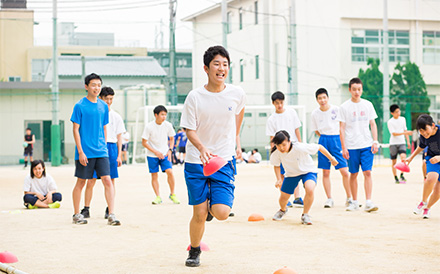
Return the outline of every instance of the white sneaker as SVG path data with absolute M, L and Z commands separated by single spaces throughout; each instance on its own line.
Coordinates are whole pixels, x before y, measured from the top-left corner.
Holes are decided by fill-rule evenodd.
M 359 210 L 359 206 L 358 201 L 352 201 L 348 204 L 350 205 L 346 208 L 346 211 L 355 211 Z
M 324 205 L 324 208 L 332 208 L 334 206 L 334 202 L 332 198 L 331 198 L 327 199 L 327 200 Z
M 312 223 L 310 215 L 306 214 L 302 214 L 301 219 L 302 224 L 311 225 L 312 225 Z
M 272 219 L 276 221 L 278 221 L 282 219 L 287 212 L 288 211 L 286 207 L 286 211 L 282 211 L 281 209 L 275 213 L 275 214 Z
M 429 217 L 430 213 L 429 215 L 429 209 L 428 208 L 424 208 L 423 213 L 423 219 L 429 219 L 430 215 Z
M 351 199 L 353 198 L 347 198 L 346 200 L 345 207 L 348 207 L 353 200 Z
M 417 215 L 421 214 L 426 207 L 427 203 L 426 203 L 422 201 L 422 202 L 419 203 L 417 207 L 413 210 L 413 213 Z
M 366 212 L 370 212 L 377 211 L 378 209 L 377 205 L 376 207 L 372 202 L 370 203 L 366 203 L 365 210 Z

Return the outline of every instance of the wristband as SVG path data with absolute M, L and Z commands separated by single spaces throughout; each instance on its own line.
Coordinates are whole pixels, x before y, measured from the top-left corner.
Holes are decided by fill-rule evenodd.
M 379 144 L 379 142 L 377 141 L 373 141 L 373 144 Z

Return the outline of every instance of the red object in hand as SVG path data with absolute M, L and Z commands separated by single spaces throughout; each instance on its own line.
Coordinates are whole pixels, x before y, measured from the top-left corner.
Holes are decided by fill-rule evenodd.
M 18 261 L 17 257 L 13 254 L 9 252 L 5 251 L 7 252 L 1 252 L 0 255 L 0 262 L 3 263 L 14 263 Z
M 220 157 L 217 156 L 211 157 L 208 162 L 208 163 L 205 164 L 203 168 L 203 172 L 205 176 L 209 176 L 213 174 L 219 170 L 228 163 L 227 162 L 227 161 Z
M 399 171 L 406 172 L 410 172 L 410 169 L 408 165 L 404 162 L 399 162 L 395 164 L 394 167 L 395 168 L 399 170 Z

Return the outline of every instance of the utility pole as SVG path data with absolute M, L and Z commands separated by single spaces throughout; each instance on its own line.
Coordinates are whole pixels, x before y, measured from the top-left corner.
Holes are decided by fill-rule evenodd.
M 383 73 L 383 127 L 382 135 L 383 137 L 382 142 L 385 143 L 389 138 L 389 133 L 387 127 L 387 121 L 389 118 L 390 113 L 389 112 L 389 71 L 389 44 L 388 21 L 388 13 L 387 0 L 383 0 L 383 7 L 384 11 L 383 18 Z
M 298 105 L 298 84 L 297 63 L 297 52 L 296 47 L 297 43 L 296 38 L 296 31 L 295 0 L 291 0 L 290 17 L 290 57 L 289 88 L 290 101 L 292 105 Z
M 175 23 L 176 14 L 177 0 L 169 0 L 170 8 L 170 30 L 169 53 L 169 58 L 170 62 L 169 69 L 169 88 L 170 96 L 169 100 L 172 105 L 177 105 L 177 90 L 176 83 L 177 85 L 176 68 L 176 61 L 175 54 L 176 56 L 175 45 L 175 27 L 176 21 Z
M 60 130 L 58 114 L 59 112 L 59 92 L 58 69 L 57 36 L 57 0 L 53 0 L 53 41 L 52 62 L 53 66 L 52 89 L 52 114 L 51 137 L 51 162 L 52 166 L 59 166 L 61 163 L 61 149 Z

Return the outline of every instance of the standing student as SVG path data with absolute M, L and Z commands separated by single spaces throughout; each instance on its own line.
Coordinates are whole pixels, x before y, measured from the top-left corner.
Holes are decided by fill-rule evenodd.
M 108 156 L 110 167 L 110 177 L 115 190 L 115 179 L 119 177 L 118 173 L 118 169 L 122 164 L 121 152 L 122 148 L 122 135 L 125 131 L 125 127 L 121 116 L 115 111 L 111 109 L 115 93 L 111 87 L 103 87 L 98 97 L 107 104 L 109 111 L 109 122 L 106 128 L 107 130 L 107 147 L 109 158 Z M 93 178 L 88 180 L 85 192 L 85 205 L 81 212 L 85 219 L 90 217 L 90 206 L 93 194 L 93 189 L 96 182 L 97 176 L 95 171 Z M 109 213 L 107 206 L 104 216 L 107 220 Z
M 87 96 L 81 99 L 75 104 L 71 118 L 73 125 L 73 133 L 76 146 L 75 153 L 75 177 L 77 177 L 77 181 L 72 193 L 74 210 L 73 223 L 78 224 L 88 224 L 80 212 L 80 205 L 82 190 L 86 183 L 86 179 L 92 179 L 95 172 L 100 177 L 105 189 L 105 196 L 109 212 L 108 221 L 108 225 L 116 226 L 122 224 L 116 218 L 114 212 L 114 188 L 110 176 L 110 169 L 108 149 L 106 144 L 107 126 L 109 119 L 108 105 L 98 97 L 101 91 L 102 80 L 99 75 L 93 73 L 85 77 L 85 88 L 87 91 Z
M 310 154 L 316 154 L 319 150 L 329 161 L 334 166 L 338 165 L 338 161 L 322 145 L 301 143 L 295 141 L 291 143 L 290 137 L 287 131 L 282 130 L 276 133 L 272 141 L 274 145 L 271 151 L 270 162 L 274 165 L 274 169 L 277 180 L 275 186 L 280 189 L 281 194 L 279 200 L 280 210 L 273 216 L 273 220 L 281 220 L 287 212 L 287 203 L 290 197 L 293 193 L 299 182 L 302 180 L 305 190 L 303 213 L 301 217 L 302 224 L 311 225 L 312 223 L 309 212 L 314 200 L 314 191 L 317 181 L 317 170 Z M 280 166 L 282 162 L 286 172 L 284 178 L 281 177 Z
M 275 112 L 268 119 L 266 123 L 266 135 L 270 137 L 271 146 L 273 145 L 272 140 L 276 132 L 283 130 L 287 131 L 291 137 L 292 141 L 296 141 L 301 142 L 301 136 L 300 131 L 301 123 L 297 114 L 295 110 L 290 108 L 284 108 L 284 104 L 285 96 L 281 91 L 276 91 L 278 92 L 273 93 L 271 97 L 272 103 L 275 108 Z M 302 207 L 304 204 L 302 199 L 300 195 L 299 187 L 295 189 L 294 195 L 294 199 L 293 203 L 295 206 Z M 282 177 L 285 171 L 282 164 L 280 165 Z M 293 207 L 289 200 L 288 207 Z
M 346 193 L 346 208 L 352 199 L 349 182 L 349 176 L 346 159 L 343 158 L 340 137 L 339 112 L 339 107 L 329 104 L 329 98 L 327 90 L 322 87 L 315 92 L 315 96 L 318 103 L 319 107 L 312 111 L 311 118 L 311 130 L 315 132 L 319 137 L 319 144 L 326 148 L 336 158 L 339 163 L 335 168 L 340 171 L 342 178 L 344 189 Z M 331 194 L 330 170 L 331 164 L 329 160 L 320 151 L 318 154 L 318 168 L 323 169 L 323 179 L 322 179 L 325 192 L 327 196 L 327 200 L 324 205 L 324 208 L 330 208 L 334 206 L 334 201 Z
M 184 129 L 181 129 L 181 130 L 178 134 L 177 144 L 178 148 L 178 153 L 179 153 L 177 158 L 178 158 L 179 163 L 183 164 L 185 159 L 186 153 L 186 149 L 187 137 L 186 133 Z
M 440 126 L 435 124 L 432 117 L 426 114 L 421 114 L 417 120 L 417 128 L 420 133 L 419 145 L 417 148 L 406 161 L 409 165 L 418 153 L 427 149 L 425 158 L 427 174 L 423 187 L 422 201 L 417 206 L 414 210 L 414 214 L 419 214 L 423 213 L 423 218 L 428 220 L 431 208 L 440 198 L 440 184 L 439 180 L 440 168 Z
M 172 169 L 171 154 L 174 144 L 174 138 L 175 132 L 171 122 L 166 121 L 167 115 L 167 110 L 163 105 L 159 105 L 154 108 L 153 112 L 156 119 L 147 124 L 144 129 L 142 136 L 142 144 L 147 150 L 147 159 L 149 171 L 151 174 L 151 183 L 156 196 L 152 203 L 152 204 L 157 205 L 163 203 L 160 194 L 158 176 L 159 168 L 167 174 L 168 182 L 170 189 L 169 200 L 170 198 L 174 204 L 181 204 L 174 191 L 175 185 L 175 181 Z
M 351 79 L 349 83 L 349 91 L 351 94 L 351 98 L 342 104 L 340 108 L 340 136 L 343 156 L 348 162 L 350 177 L 349 179 L 351 192 L 353 199 L 347 207 L 346 211 L 354 211 L 359 209 L 358 197 L 357 196 L 358 187 L 357 178 L 361 165 L 364 177 L 364 184 L 366 199 L 365 211 L 370 212 L 377 211 L 378 207 L 374 205 L 371 199 L 373 185 L 371 172 L 374 158 L 374 154 L 378 152 L 377 130 L 377 126 L 375 122 L 377 115 L 371 102 L 361 98 L 363 87 L 362 81 L 357 77 Z
M 32 133 L 30 128 L 26 128 L 26 133 L 24 137 L 24 143 L 28 144 L 26 145 L 24 149 L 24 168 L 28 167 L 27 166 L 27 163 L 28 155 L 31 163 L 33 160 L 33 146 L 35 142 L 35 135 L 33 134 Z
M 129 160 L 128 159 L 128 153 L 130 137 L 130 133 L 127 131 L 122 134 L 122 149 L 121 147 L 122 155 L 122 163 L 123 165 L 127 165 Z
M 191 91 L 186 98 L 182 112 L 181 121 L 181 127 L 185 128 L 188 139 L 184 172 L 188 191 L 189 203 L 193 208 L 193 214 L 189 228 L 191 247 L 185 265 L 189 267 L 196 267 L 200 265 L 200 245 L 205 229 L 205 221 L 210 221 L 214 217 L 219 220 L 226 220 L 230 214 L 234 199 L 235 161 L 234 156 L 241 156 L 241 150 L 239 133 L 244 115 L 245 93 L 242 88 L 229 84 L 225 84 L 228 75 L 230 62 L 229 53 L 221 46 L 214 46 L 207 49 L 204 54 L 204 69 L 208 78 L 208 83 Z M 217 172 L 209 176 L 204 176 L 203 167 L 214 154 L 226 160 L 227 164 Z
M 45 165 L 42 160 L 36 160 L 31 162 L 30 173 L 25 179 L 23 188 L 24 192 L 24 196 L 23 198 L 25 207 L 29 209 L 44 208 L 59 208 L 62 197 L 61 193 L 57 192 L 57 187 L 54 179 L 50 175 L 46 173 Z
M 392 161 L 392 171 L 396 184 L 402 183 L 402 184 L 406 183 L 406 179 L 404 178 L 403 171 L 400 175 L 400 180 L 397 176 L 397 172 L 394 166 L 397 160 L 397 156 L 399 153 L 401 161 L 405 161 L 406 157 L 406 153 L 405 138 L 408 150 L 412 147 L 409 139 L 409 135 L 412 135 L 412 131 L 408 131 L 406 124 L 406 119 L 401 116 L 401 112 L 399 106 L 395 104 L 390 106 L 390 112 L 393 117 L 388 120 L 387 124 L 390 135 L 389 143 L 390 145 L 390 157 Z

